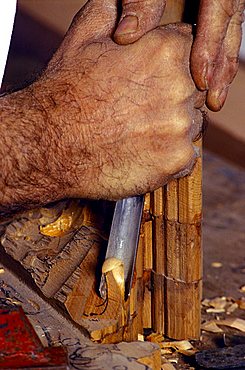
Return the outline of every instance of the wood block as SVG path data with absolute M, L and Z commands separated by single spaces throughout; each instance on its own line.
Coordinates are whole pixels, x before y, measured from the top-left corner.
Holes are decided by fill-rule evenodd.
M 165 334 L 172 338 L 179 340 L 184 339 L 197 339 L 200 334 L 200 323 L 201 317 L 200 313 L 201 295 L 202 290 L 201 286 L 202 282 L 201 279 L 195 282 L 187 283 L 183 281 L 172 279 L 160 274 L 153 272 L 154 296 L 154 304 L 155 306 L 153 320 L 154 330 L 162 334 Z M 159 306 L 159 301 L 164 302 Z
M 195 225 L 189 224 L 182 224 L 174 222 L 167 222 L 165 228 L 166 239 L 165 256 L 165 275 L 169 278 L 171 278 L 189 283 L 198 280 L 202 278 L 202 269 L 200 268 L 202 260 L 201 240 L 201 236 L 200 232 L 201 228 L 201 224 L 199 223 Z
M 190 175 L 185 177 L 178 180 L 178 221 L 181 223 L 196 223 L 201 221 L 202 217 L 202 157 L 200 156 L 197 160 L 193 170 Z M 200 140 L 194 144 L 201 150 L 202 141 Z
M 165 334 L 167 329 L 166 326 L 166 291 L 164 276 L 165 275 L 163 275 L 154 271 L 152 271 L 152 282 L 153 286 L 152 303 L 152 326 L 154 330 L 156 333 Z
M 166 252 L 165 248 L 166 244 L 165 239 L 164 220 L 163 216 L 159 216 L 154 218 L 153 223 L 153 270 L 159 273 L 165 273 L 165 258 Z
M 163 196 L 165 201 L 164 204 L 164 218 L 167 220 L 178 221 L 179 219 L 179 213 L 178 192 L 178 180 L 173 180 L 167 184 L 164 188 L 164 194 Z
M 143 324 L 143 328 L 152 328 L 152 270 L 145 270 L 144 272 L 143 283 L 142 283 L 144 288 L 143 295 L 143 309 L 142 316 Z
M 189 176 L 171 182 L 165 186 L 163 191 L 159 190 L 153 193 L 156 199 L 153 202 L 153 294 L 152 296 L 153 326 L 154 330 L 175 339 L 192 338 L 199 338 L 200 332 L 200 309 L 202 270 L 201 218 L 202 214 L 202 160 L 200 156 L 197 161 L 193 171 Z M 182 322 L 177 326 L 176 321 L 181 317 Z M 197 144 L 201 148 L 201 139 Z M 160 211 L 163 206 L 163 212 Z M 184 293 L 181 293 L 181 288 Z

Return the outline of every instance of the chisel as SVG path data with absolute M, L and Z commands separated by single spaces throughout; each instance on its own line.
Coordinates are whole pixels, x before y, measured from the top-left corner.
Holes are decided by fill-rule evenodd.
M 104 265 L 109 258 L 113 258 L 122 262 L 124 269 L 125 293 L 125 300 L 130 293 L 137 251 L 141 220 L 142 216 L 144 201 L 144 196 L 139 196 L 131 197 L 117 201 L 115 208 L 110 233 Z M 101 297 L 106 298 L 106 282 L 104 274 L 102 272 L 102 276 L 99 290 L 100 290 Z

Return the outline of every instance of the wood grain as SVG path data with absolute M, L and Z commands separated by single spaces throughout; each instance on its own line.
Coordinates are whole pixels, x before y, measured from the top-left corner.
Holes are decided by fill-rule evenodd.
M 201 232 L 202 204 L 202 158 L 200 156 L 191 175 L 171 182 L 162 189 L 154 193 L 153 210 L 153 252 L 154 256 L 153 273 L 153 326 L 154 330 L 176 339 L 198 339 L 200 335 L 200 304 L 202 289 L 202 255 Z M 201 140 L 195 144 L 201 149 Z

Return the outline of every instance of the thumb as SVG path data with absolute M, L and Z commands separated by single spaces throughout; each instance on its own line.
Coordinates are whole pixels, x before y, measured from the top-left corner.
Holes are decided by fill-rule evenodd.
M 143 35 L 149 31 L 159 26 L 160 20 L 165 8 L 166 0 L 122 0 L 122 8 L 123 6 L 122 15 L 119 24 L 114 35 L 114 39 L 117 43 L 122 44 L 126 44 L 131 43 L 139 39 Z
M 112 36 L 116 26 L 117 18 L 117 0 L 89 0 L 86 4 L 75 16 L 69 29 L 67 35 L 76 33 L 76 38 L 79 43 L 86 41 L 90 39 L 96 39 L 108 36 Z

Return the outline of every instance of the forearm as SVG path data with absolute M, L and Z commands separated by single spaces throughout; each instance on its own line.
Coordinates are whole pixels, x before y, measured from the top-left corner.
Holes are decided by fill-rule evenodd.
M 49 133 L 50 127 L 47 123 L 49 117 L 45 109 L 34 96 L 32 87 L 1 98 L 0 103 L 0 166 L 1 170 L 0 177 L 0 212 L 9 212 L 46 203 L 52 200 L 58 199 L 65 195 L 64 190 L 64 184 L 62 181 L 62 175 L 54 165 L 54 158 L 51 158 L 51 149 L 55 144 L 50 142 L 56 140 L 54 133 Z

